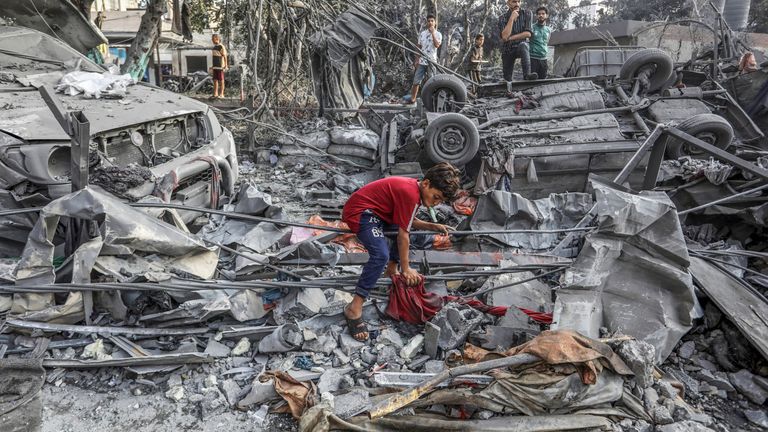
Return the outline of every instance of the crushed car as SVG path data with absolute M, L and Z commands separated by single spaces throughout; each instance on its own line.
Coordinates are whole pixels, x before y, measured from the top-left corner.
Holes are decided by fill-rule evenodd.
M 390 141 L 383 151 L 394 156 L 394 163 L 419 160 L 425 164 L 447 161 L 467 168 L 468 173 L 477 173 L 475 193 L 481 193 L 493 189 L 501 179 L 508 181 L 508 188 L 532 198 L 542 198 L 553 192 L 585 192 L 590 173 L 608 177 L 620 173 L 657 124 L 672 125 L 712 145 L 738 154 L 763 144 L 764 134 L 725 88 L 702 72 L 678 70 L 668 54 L 661 50 L 617 47 L 588 49 L 576 55 L 575 76 L 535 81 L 503 82 L 477 86 L 475 98 L 470 99 L 464 82 L 454 75 L 436 75 L 424 85 L 420 107 L 410 116 L 402 115 L 395 119 L 398 137 Z M 701 152 L 676 139 L 666 138 L 666 158 L 675 159 L 685 156 L 704 157 Z M 648 157 L 628 179 L 631 185 L 641 177 Z M 611 54 L 618 59 L 627 59 L 622 63 L 610 62 Z M 584 75 L 584 71 L 600 71 L 600 75 Z
M 54 93 L 66 111 L 82 111 L 90 126 L 88 165 L 90 173 L 89 185 L 98 186 L 128 201 L 136 201 L 153 194 L 167 202 L 202 207 L 217 207 L 221 196 L 233 194 L 238 174 L 238 161 L 233 135 L 220 124 L 214 112 L 204 103 L 139 82 L 124 88 L 124 93 L 91 100 L 73 92 Z M 44 101 L 39 89 L 61 87 L 62 78 L 73 73 L 109 74 L 105 70 L 65 43 L 33 29 L 15 26 L 0 27 L 0 208 L 7 211 L 44 205 L 71 192 L 71 139 Z M 19 256 L 37 215 L 20 213 L 9 217 L 0 229 L 0 256 Z M 194 220 L 200 213 L 181 211 L 182 218 L 187 222 Z

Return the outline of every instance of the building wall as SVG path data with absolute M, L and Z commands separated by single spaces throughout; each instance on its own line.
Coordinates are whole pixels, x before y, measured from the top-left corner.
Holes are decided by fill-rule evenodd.
M 570 44 L 565 44 L 554 46 L 554 59 L 552 73 L 556 75 L 564 75 L 573 62 L 576 53 L 579 49 L 584 47 L 605 46 L 606 44 L 600 40 L 596 40 Z M 617 42 L 621 45 L 632 45 L 632 39 L 628 37 L 616 38 Z

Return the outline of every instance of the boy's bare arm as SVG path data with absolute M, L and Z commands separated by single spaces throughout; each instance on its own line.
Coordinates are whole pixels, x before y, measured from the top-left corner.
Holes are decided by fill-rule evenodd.
M 403 229 L 399 228 L 397 239 L 398 252 L 402 276 L 406 279 L 406 283 L 411 286 L 419 284 L 419 273 L 410 267 L 409 262 L 409 250 L 410 244 L 409 233 Z
M 435 223 L 428 222 L 421 220 L 417 218 L 414 218 L 412 225 L 413 228 L 417 230 L 425 230 L 439 232 L 448 234 L 450 231 L 454 231 L 454 228 L 449 226 Z

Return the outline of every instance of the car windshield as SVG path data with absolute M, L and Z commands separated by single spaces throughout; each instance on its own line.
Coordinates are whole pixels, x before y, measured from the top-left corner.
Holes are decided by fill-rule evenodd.
M 14 69 L 14 75 L 22 76 L 40 73 L 42 67 L 46 66 L 50 69 L 59 69 L 65 67 L 75 67 L 78 63 L 81 70 L 96 72 L 102 72 L 103 69 L 63 42 L 45 34 L 18 27 L 0 27 L 0 67 Z

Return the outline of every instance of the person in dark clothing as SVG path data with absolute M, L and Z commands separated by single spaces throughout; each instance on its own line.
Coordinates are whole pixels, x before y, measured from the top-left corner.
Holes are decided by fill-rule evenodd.
M 477 34 L 475 38 L 475 44 L 470 53 L 469 78 L 479 84 L 481 83 L 481 75 L 484 52 L 483 53 L 484 38 L 484 34 Z
M 528 80 L 537 79 L 536 75 L 531 73 L 529 48 L 528 39 L 532 36 L 531 23 L 531 13 L 521 8 L 521 0 L 507 0 L 508 11 L 499 18 L 498 25 L 500 36 L 502 42 L 501 51 L 503 66 L 503 76 L 506 81 L 512 81 L 515 61 L 519 58 L 521 62 L 521 66 L 524 78 Z
M 342 219 L 357 236 L 369 253 L 369 260 L 364 266 L 356 286 L 355 293 L 352 302 L 345 307 L 344 311 L 349 333 L 356 339 L 362 341 L 368 339 L 368 329 L 362 318 L 362 306 L 384 270 L 388 276 L 396 274 L 398 262 L 401 274 L 409 286 L 417 285 L 422 277 L 409 264 L 410 229 L 447 233 L 453 229 L 449 226 L 423 221 L 415 217 L 420 206 L 433 207 L 443 202 L 452 200 L 460 186 L 459 171 L 449 163 L 442 162 L 429 169 L 422 180 L 394 176 L 375 181 L 363 187 L 351 195 L 343 208 Z M 389 245 L 384 233 L 390 230 L 398 232 L 394 245 Z
M 228 61 L 226 48 L 221 43 L 221 37 L 217 34 L 212 34 L 212 41 L 214 45 L 212 51 L 212 63 L 213 87 L 213 98 L 223 98 L 225 85 L 224 80 L 224 73 L 228 68 Z
M 545 24 L 549 16 L 547 8 L 542 6 L 536 10 L 536 22 L 532 27 L 532 35 L 530 43 L 531 71 L 537 74 L 539 79 L 546 79 L 548 72 L 547 56 L 548 50 L 548 43 L 551 33 L 551 28 Z

